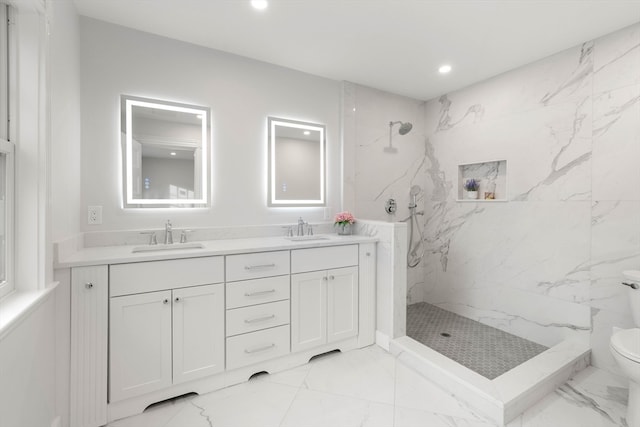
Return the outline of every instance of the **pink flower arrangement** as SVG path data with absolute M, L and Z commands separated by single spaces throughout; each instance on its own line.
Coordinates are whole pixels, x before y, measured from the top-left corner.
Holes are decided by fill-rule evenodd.
M 352 224 L 355 222 L 355 218 L 350 212 L 347 211 L 343 212 L 337 213 L 334 219 L 334 224 L 337 225 L 341 225 Z

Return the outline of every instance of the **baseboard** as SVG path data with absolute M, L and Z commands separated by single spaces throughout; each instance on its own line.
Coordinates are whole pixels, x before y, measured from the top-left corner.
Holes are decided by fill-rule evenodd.
M 389 336 L 379 331 L 376 331 L 375 338 L 375 343 L 379 346 L 384 349 L 388 352 L 390 351 L 390 340 Z

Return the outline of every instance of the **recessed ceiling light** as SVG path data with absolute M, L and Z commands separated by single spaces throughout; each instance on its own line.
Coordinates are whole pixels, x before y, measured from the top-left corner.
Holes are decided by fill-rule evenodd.
M 254 8 L 259 10 L 263 10 L 267 8 L 268 4 L 267 0 L 251 0 L 251 4 Z
M 172 156 L 176 156 L 178 154 L 175 152 L 170 152 L 171 157 Z
M 445 64 L 441 66 L 440 66 L 438 70 L 440 74 L 445 74 L 449 73 L 452 69 L 451 65 Z
M 305 134 L 303 135 L 310 135 L 310 131 L 307 130 L 307 131 L 302 132 Z

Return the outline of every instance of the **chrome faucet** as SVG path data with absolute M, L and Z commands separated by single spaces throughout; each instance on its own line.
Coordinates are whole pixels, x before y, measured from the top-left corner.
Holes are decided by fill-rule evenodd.
M 165 235 L 164 244 L 173 244 L 172 227 L 170 220 L 167 220 L 167 222 L 165 225 Z
M 304 229 L 305 221 L 300 217 L 297 224 L 297 236 L 304 236 Z

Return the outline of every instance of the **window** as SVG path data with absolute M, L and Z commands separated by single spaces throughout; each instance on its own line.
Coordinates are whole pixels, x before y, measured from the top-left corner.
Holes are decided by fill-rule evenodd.
M 14 178 L 14 146 L 11 141 L 9 121 L 10 92 L 9 87 L 10 77 L 9 73 L 10 69 L 9 63 L 10 53 L 10 39 L 8 19 L 9 15 L 9 8 L 6 4 L 0 3 L 0 298 L 14 289 L 13 276 L 13 216 L 14 202 L 13 198 Z

